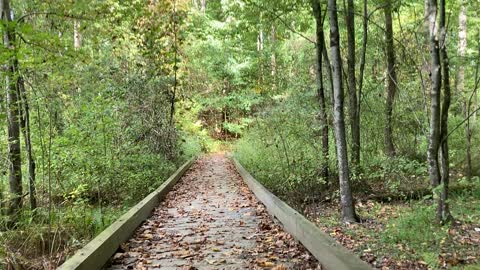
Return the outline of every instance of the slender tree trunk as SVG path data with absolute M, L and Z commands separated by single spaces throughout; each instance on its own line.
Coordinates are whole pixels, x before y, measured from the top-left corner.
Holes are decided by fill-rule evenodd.
M 355 44 L 355 24 L 354 17 L 355 19 L 354 0 L 348 0 L 347 5 L 346 21 L 347 33 L 347 43 L 348 47 L 347 66 L 348 86 L 349 92 L 349 101 L 350 121 L 352 142 L 351 143 L 352 154 L 351 155 L 352 166 L 355 168 L 360 164 L 360 114 L 358 108 L 355 68 L 356 61 Z
M 368 0 L 364 0 L 363 3 L 363 16 L 362 21 L 363 29 L 362 50 L 361 54 L 360 65 L 358 89 L 358 104 L 357 106 L 359 114 L 361 110 L 361 104 L 362 92 L 363 88 L 364 74 L 366 63 L 366 55 L 368 36 L 368 8 L 367 6 Z
M 277 71 L 277 67 L 276 48 L 277 36 L 276 29 L 275 25 L 272 25 L 271 30 L 271 81 L 271 86 L 273 91 L 276 91 L 277 87 L 277 77 L 276 79 Z
M 393 141 L 393 116 L 394 102 L 397 86 L 397 80 L 395 62 L 394 39 L 393 33 L 392 16 L 392 0 L 388 0 L 386 6 L 384 10 L 385 16 L 385 31 L 386 47 L 387 69 L 387 91 L 385 109 L 386 120 L 384 134 L 385 152 L 388 157 L 394 157 L 396 154 L 395 147 Z
M 17 83 L 18 95 L 20 97 L 22 105 L 21 108 L 21 128 L 24 139 L 25 149 L 27 157 L 27 161 L 29 186 L 29 192 L 30 206 L 31 210 L 35 210 L 37 208 L 36 193 L 36 176 L 35 172 L 36 166 L 33 154 L 31 141 L 30 122 L 30 111 L 27 94 L 22 76 L 18 75 Z
M 79 50 L 81 48 L 82 44 L 82 36 L 80 30 L 80 21 L 76 20 L 74 20 L 74 48 L 75 50 Z
M 465 108 L 466 114 L 466 128 L 467 150 L 467 155 L 471 159 L 466 161 L 471 163 L 467 164 L 470 173 L 469 177 L 471 178 L 472 174 L 471 153 L 471 143 L 474 130 L 475 126 L 476 126 L 477 122 L 476 116 L 477 110 L 472 111 L 472 104 L 476 108 L 478 108 L 478 101 L 477 99 L 478 95 L 477 93 L 479 85 L 479 80 L 480 62 L 477 61 L 475 71 L 474 81 L 475 83 L 474 87 L 468 98 L 466 99 Z M 478 43 L 477 52 L 480 56 L 480 27 L 477 31 L 477 45 Z
M 462 0 L 458 21 L 459 19 L 459 26 L 458 30 L 459 40 L 458 47 L 459 63 L 457 79 L 457 92 L 464 98 L 463 104 L 464 116 L 468 118 L 468 110 L 469 96 L 465 90 L 465 69 L 464 65 L 467 46 L 467 9 L 465 4 Z M 472 175 L 471 143 L 471 132 L 470 125 L 465 125 L 466 141 L 466 166 L 465 173 L 468 179 L 470 179 Z
M 260 29 L 259 33 L 257 37 L 257 51 L 262 51 L 264 46 L 264 38 L 263 29 Z
M 201 12 L 205 14 L 206 10 L 206 6 L 207 6 L 206 0 L 199 0 L 201 1 L 201 5 L 200 8 Z
M 354 204 L 349 181 L 349 169 L 345 131 L 344 110 L 344 96 L 342 74 L 342 65 L 340 51 L 340 40 L 338 23 L 337 8 L 336 0 L 328 0 L 328 8 L 330 23 L 330 44 L 332 67 L 333 88 L 334 96 L 334 126 L 336 142 L 340 189 L 340 195 L 342 218 L 343 222 L 353 222 L 357 221 Z
M 5 79 L 7 107 L 8 144 L 9 179 L 9 185 L 12 198 L 9 207 L 8 212 L 12 217 L 12 222 L 15 222 L 18 212 L 22 205 L 22 183 L 21 160 L 20 131 L 20 107 L 17 89 L 17 75 L 18 77 L 15 43 L 15 37 L 11 22 L 12 21 L 9 0 L 0 0 L 0 9 L 3 23 L 5 27 L 3 29 L 3 42 L 4 48 L 10 51 L 11 55 L 7 63 L 4 67 L 5 71 Z
M 316 65 L 317 69 L 316 75 L 317 83 L 317 92 L 320 110 L 320 120 L 322 139 L 322 157 L 321 174 L 323 178 L 327 181 L 329 168 L 328 169 L 329 161 L 329 131 L 326 107 L 325 93 L 323 79 L 323 71 L 322 56 L 325 49 L 324 45 L 325 43 L 324 37 L 323 22 L 322 8 L 319 0 L 312 0 L 312 8 L 313 12 L 316 22 L 316 47 L 317 61 Z
M 452 220 L 453 218 L 449 209 L 448 195 L 449 185 L 449 160 L 448 137 L 448 119 L 451 100 L 451 93 L 449 67 L 449 60 L 446 45 L 446 35 L 447 31 L 446 27 L 445 4 L 445 0 L 440 0 L 440 21 L 439 25 L 440 29 L 440 49 L 442 65 L 443 81 L 443 88 L 444 90 L 442 107 L 441 112 L 441 132 L 440 136 L 441 140 L 441 180 L 442 190 L 439 198 L 437 210 L 437 219 L 440 223 L 444 224 Z
M 174 79 L 171 96 L 170 101 L 170 117 L 169 122 L 171 127 L 175 127 L 174 126 L 175 106 L 177 90 L 178 80 L 177 75 L 178 67 L 177 63 L 178 59 L 178 46 L 177 41 L 178 43 L 177 34 L 176 13 L 177 11 L 176 0 L 174 0 L 173 9 L 172 25 L 173 24 L 174 45 L 173 50 L 174 48 L 174 66 L 173 64 Z
M 276 29 L 274 25 L 272 25 L 271 30 L 271 39 L 272 47 L 271 45 L 272 50 L 271 59 L 271 74 L 273 79 L 275 78 L 277 69 L 276 56 L 275 52 L 276 38 Z
M 430 75 L 431 65 L 431 58 L 432 57 L 428 58 L 429 52 L 431 57 L 430 44 L 430 33 L 429 10 L 429 0 L 424 0 L 424 9 L 423 26 L 419 32 L 423 32 L 423 39 L 421 40 L 421 44 L 417 43 L 420 48 L 416 51 L 422 56 L 422 62 L 420 70 L 420 78 L 422 83 L 423 97 L 423 102 L 425 114 L 427 115 L 429 114 L 427 101 L 428 99 L 428 91 L 431 87 L 431 73 Z M 430 78 L 425 80 L 422 78 Z
M 333 98 L 333 82 L 332 67 L 329 57 L 326 45 L 325 36 L 323 36 L 322 45 L 324 49 L 322 51 L 322 56 L 324 67 L 325 68 L 327 72 L 328 80 L 330 88 L 330 92 L 332 93 L 330 96 L 332 98 L 330 99 L 332 107 L 334 102 Z
M 438 155 L 440 139 L 440 108 L 441 74 L 439 44 L 438 35 L 438 31 L 436 23 L 437 11 L 437 0 L 429 0 L 428 10 L 429 28 L 429 35 L 431 55 L 431 91 L 430 95 L 431 97 L 430 120 L 430 131 L 427 155 L 429 176 L 430 182 L 433 188 L 437 187 L 440 182 L 440 175 L 438 159 Z
M 260 53 L 263 51 L 264 47 L 264 34 L 262 26 L 260 26 L 260 29 L 257 38 L 257 50 L 261 55 L 264 53 Z M 259 74 L 260 79 L 259 79 L 262 84 L 264 81 L 265 74 L 264 67 L 263 63 L 260 67 L 259 71 L 260 75 Z

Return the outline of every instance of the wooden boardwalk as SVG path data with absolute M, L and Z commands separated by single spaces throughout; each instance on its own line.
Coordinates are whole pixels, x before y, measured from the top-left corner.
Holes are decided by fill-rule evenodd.
M 107 269 L 211 269 L 322 269 L 313 256 L 278 225 L 266 211 L 264 206 L 257 200 L 238 174 L 230 160 L 219 154 L 202 157 L 196 162 L 168 194 L 164 201 L 156 208 L 153 215 L 139 227 L 129 241 L 123 244 L 107 265 Z

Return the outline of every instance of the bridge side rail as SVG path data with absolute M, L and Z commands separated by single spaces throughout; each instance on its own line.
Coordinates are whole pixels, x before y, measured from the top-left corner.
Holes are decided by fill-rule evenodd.
M 359 270 L 367 270 L 372 269 L 369 265 L 354 254 L 341 245 L 311 222 L 276 196 L 269 191 L 255 179 L 251 175 L 239 162 L 236 158 L 232 158 L 239 173 L 257 198 L 263 203 L 270 214 L 278 219 L 286 231 L 290 233 L 294 238 L 303 244 L 317 260 L 321 263 L 324 268 L 331 270 L 348 270 L 352 269 Z
M 116 251 L 120 245 L 129 239 L 137 227 L 150 216 L 153 210 L 183 175 L 193 163 L 196 158 L 192 158 L 184 164 L 157 189 L 146 197 L 102 232 L 63 264 L 57 269 L 64 270 L 90 270 L 101 269 Z

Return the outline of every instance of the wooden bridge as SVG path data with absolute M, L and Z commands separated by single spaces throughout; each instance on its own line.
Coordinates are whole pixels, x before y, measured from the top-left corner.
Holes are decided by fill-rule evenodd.
M 62 265 L 59 269 L 80 269 L 84 270 L 105 269 L 183 269 L 187 270 L 200 269 L 288 269 L 372 269 L 367 264 L 341 246 L 301 215 L 267 190 L 250 175 L 237 160 L 229 159 L 223 155 L 216 154 L 188 161 L 160 187 L 131 209 Z

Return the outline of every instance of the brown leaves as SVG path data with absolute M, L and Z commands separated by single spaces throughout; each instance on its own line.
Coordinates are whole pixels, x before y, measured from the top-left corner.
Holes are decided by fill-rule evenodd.
M 336 202 L 311 205 L 306 207 L 306 215 L 320 228 L 344 246 L 359 255 L 362 259 L 376 268 L 401 270 L 414 269 L 427 269 L 435 267 L 448 268 L 478 263 L 480 240 L 480 233 L 474 229 L 479 228 L 479 224 L 456 224 L 451 227 L 442 227 L 441 238 L 425 244 L 425 248 L 421 250 L 406 243 L 399 243 L 382 241 L 385 231 L 385 226 L 396 218 L 411 210 L 408 204 L 400 202 L 380 203 L 369 200 L 357 204 L 361 216 L 371 217 L 360 224 L 342 225 L 338 223 L 338 206 Z
M 268 261 L 264 259 L 257 259 L 256 262 L 258 266 L 263 267 L 273 267 L 276 265 L 272 262 Z
M 148 269 L 154 267 L 173 267 L 177 269 L 194 269 L 198 265 L 210 265 L 220 269 L 224 266 L 255 269 L 314 269 L 318 266 L 312 256 L 287 233 L 283 231 L 279 225 L 275 224 L 263 205 L 259 203 L 227 159 L 223 156 L 213 155 L 197 161 L 154 212 L 154 215 L 141 226 L 134 235 L 113 258 L 113 264 L 138 269 Z

